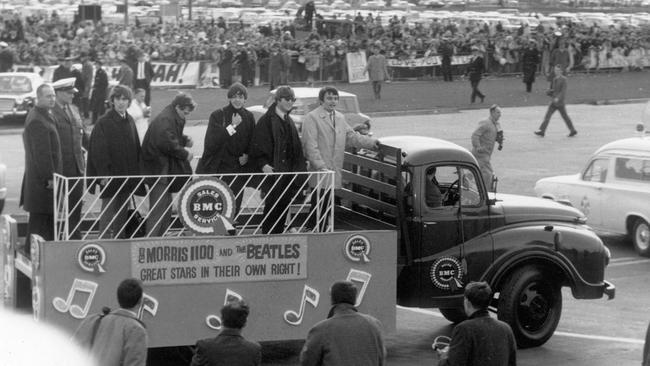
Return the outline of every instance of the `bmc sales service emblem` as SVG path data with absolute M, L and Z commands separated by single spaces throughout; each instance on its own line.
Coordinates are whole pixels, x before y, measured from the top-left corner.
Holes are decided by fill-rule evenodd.
M 85 271 L 90 272 L 102 273 L 106 272 L 104 268 L 106 260 L 106 254 L 104 250 L 100 245 L 92 243 L 82 246 L 78 252 L 77 257 L 79 266 Z
M 354 262 L 362 262 L 366 263 L 370 262 L 369 254 L 371 250 L 370 241 L 365 236 L 356 234 L 351 236 L 346 240 L 344 248 L 344 253 L 348 259 Z
M 460 261 L 454 257 L 440 257 L 432 264 L 430 272 L 431 279 L 433 283 L 438 289 L 449 290 L 459 289 L 463 287 L 462 279 L 463 277 L 463 273 Z
M 193 181 L 187 185 L 179 194 L 179 211 L 181 219 L 185 227 L 197 234 L 210 235 L 225 235 L 234 233 L 235 229 L 231 222 L 235 214 L 235 197 L 229 186 L 221 180 L 216 178 L 202 178 Z

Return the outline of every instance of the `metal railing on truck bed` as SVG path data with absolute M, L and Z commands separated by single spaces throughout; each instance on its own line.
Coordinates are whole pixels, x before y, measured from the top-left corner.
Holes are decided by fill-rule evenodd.
M 405 204 L 405 188 L 408 183 L 409 176 L 403 172 L 403 154 L 401 149 L 382 144 L 378 151 L 361 150 L 357 152 L 346 152 L 342 171 L 343 187 L 337 194 L 340 199 L 340 207 L 392 226 L 397 232 L 399 246 L 398 253 L 398 265 L 412 264 L 412 250 L 410 244 L 410 236 L 408 230 L 408 215 Z

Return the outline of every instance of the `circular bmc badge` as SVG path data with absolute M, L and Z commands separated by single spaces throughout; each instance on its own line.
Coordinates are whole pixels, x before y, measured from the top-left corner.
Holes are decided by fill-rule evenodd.
M 352 261 L 357 262 L 361 261 L 364 262 L 370 262 L 369 254 L 371 249 L 370 242 L 365 236 L 356 234 L 351 236 L 346 240 L 344 250 L 346 257 Z
M 231 222 L 235 213 L 235 195 L 227 184 L 221 180 L 216 178 L 202 178 L 193 181 L 187 185 L 179 194 L 179 214 L 185 226 L 189 229 L 198 234 L 224 235 L 234 228 Z
M 454 257 L 440 257 L 432 265 L 430 274 L 433 284 L 440 289 L 447 290 L 451 289 L 451 283 L 455 282 L 457 288 L 462 288 L 462 279 L 463 275 L 460 261 Z
M 88 272 L 96 272 L 101 273 L 105 272 L 104 266 L 106 261 L 106 254 L 104 250 L 100 245 L 96 244 L 88 244 L 81 247 L 78 253 L 77 257 L 79 266 L 84 270 Z

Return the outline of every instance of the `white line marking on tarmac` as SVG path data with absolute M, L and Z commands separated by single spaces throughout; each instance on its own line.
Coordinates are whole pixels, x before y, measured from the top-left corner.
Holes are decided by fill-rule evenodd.
M 600 336 L 566 332 L 559 331 L 555 331 L 554 335 L 557 335 L 566 337 L 587 339 L 621 343 L 638 344 L 642 345 L 646 342 L 641 339 L 626 338 L 620 337 Z M 406 310 L 413 312 L 443 318 L 445 317 L 442 314 L 436 310 L 432 310 L 417 308 L 413 308 L 405 307 L 397 305 L 396 308 Z
M 626 261 L 634 260 L 638 258 L 632 257 L 619 257 L 617 258 L 613 258 L 609 261 L 612 263 Z
M 639 259 L 641 260 L 637 260 L 622 262 L 611 263 L 607 266 L 610 267 L 614 267 L 628 265 L 637 264 L 646 263 L 650 262 L 650 259 Z

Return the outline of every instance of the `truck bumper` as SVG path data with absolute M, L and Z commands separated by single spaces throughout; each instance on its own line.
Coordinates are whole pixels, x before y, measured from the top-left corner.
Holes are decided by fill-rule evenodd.
M 608 300 L 614 299 L 616 290 L 615 285 L 608 281 L 604 281 L 604 287 L 603 292 L 608 298 Z

